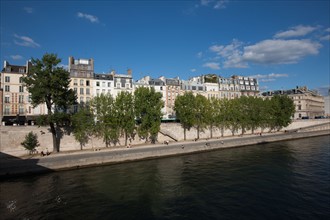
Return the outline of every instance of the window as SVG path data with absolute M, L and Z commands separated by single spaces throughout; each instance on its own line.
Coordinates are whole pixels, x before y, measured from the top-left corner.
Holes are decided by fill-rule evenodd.
M 87 97 L 86 100 L 87 105 L 90 101 L 90 97 Z
M 88 80 L 86 80 L 86 86 L 90 86 L 90 81 Z
M 86 88 L 86 95 L 90 95 L 90 89 L 88 88 Z
M 111 87 L 111 83 L 109 81 L 108 83 L 108 87 Z
M 23 77 L 20 77 L 19 79 L 19 83 L 23 83 Z
M 10 92 L 10 86 L 9 85 L 5 85 L 5 92 Z
M 19 92 L 24 92 L 24 87 L 23 86 L 19 86 Z
M 84 84 L 84 80 L 81 79 L 80 82 L 80 86 L 83 86 Z
M 77 93 L 77 88 L 74 88 L 74 91 L 76 95 Z
M 5 106 L 4 114 L 7 115 L 11 114 L 10 113 L 10 106 Z
M 80 88 L 80 94 L 84 94 L 84 88 Z
M 5 76 L 5 82 L 10 82 L 10 77 L 9 76 Z
M 78 79 L 74 79 L 74 85 L 78 85 L 77 80 Z
M 102 87 L 106 87 L 106 83 L 104 82 L 102 82 Z
M 25 73 L 24 68 L 20 68 L 19 71 L 19 73 L 24 73 L 24 71 Z
M 96 92 L 97 95 L 100 94 L 100 89 L 97 89 Z
M 82 97 L 80 97 L 80 103 L 83 103 L 84 102 L 84 98 Z
M 5 96 L 5 103 L 10 103 L 10 97 L 9 96 Z
M 24 106 L 22 105 L 20 105 L 19 108 L 19 114 L 24 114 L 25 112 Z
M 96 86 L 100 86 L 100 82 L 98 80 L 96 83 Z
M 105 94 L 105 89 L 102 89 L 102 93 Z
M 19 103 L 24 103 L 24 95 L 19 95 Z

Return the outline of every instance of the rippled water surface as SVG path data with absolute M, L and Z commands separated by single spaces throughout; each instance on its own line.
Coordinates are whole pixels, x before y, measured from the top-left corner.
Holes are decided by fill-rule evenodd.
M 323 136 L 314 138 L 222 150 L 204 153 L 100 167 L 96 167 L 14 179 L 0 182 L 0 219 L 325 219 L 330 217 L 330 136 Z

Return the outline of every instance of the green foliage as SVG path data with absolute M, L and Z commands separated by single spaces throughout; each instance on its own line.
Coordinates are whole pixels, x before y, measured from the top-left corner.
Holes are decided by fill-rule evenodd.
M 84 108 L 80 108 L 80 110 L 72 116 L 72 131 L 75 138 L 80 144 L 81 146 L 81 151 L 85 144 L 87 144 L 91 136 L 93 135 L 95 123 L 94 125 L 94 118 L 91 110 L 87 107 Z
M 36 134 L 31 131 L 32 132 L 29 132 L 25 137 L 25 139 L 22 143 L 21 141 L 21 145 L 31 153 L 35 150 L 36 147 L 40 146 L 38 139 L 37 134 Z
M 199 132 L 202 131 L 208 126 L 210 129 L 212 138 L 212 129 L 214 126 L 220 128 L 223 136 L 224 129 L 229 128 L 234 136 L 240 128 L 242 131 L 242 135 L 248 130 L 252 130 L 252 134 L 257 128 L 261 128 L 262 132 L 267 126 L 271 130 L 276 129 L 280 129 L 287 126 L 291 123 L 291 117 L 294 113 L 294 105 L 292 100 L 286 96 L 274 96 L 271 100 L 267 99 L 263 100 L 262 98 L 243 96 L 237 99 L 228 100 L 224 99 L 219 100 L 214 98 L 207 100 L 204 96 L 200 95 L 195 96 L 191 93 L 185 93 L 184 95 L 177 97 L 175 104 L 175 109 L 177 116 L 180 120 L 181 125 L 184 129 L 184 139 L 186 139 L 186 132 L 185 130 L 195 126 L 197 130 L 197 140 L 199 137 Z
M 139 136 L 147 140 L 150 139 L 152 143 L 156 143 L 158 132 L 160 131 L 161 117 L 162 115 L 161 110 L 164 105 L 163 101 L 161 100 L 162 96 L 161 93 L 155 92 L 154 88 L 148 89 L 150 88 L 141 87 L 136 89 L 134 95 L 135 111 L 135 115 L 138 122 L 138 126 L 137 131 Z
M 111 142 L 115 145 L 119 142 L 119 138 L 120 134 L 118 113 L 115 106 L 115 101 L 113 97 L 109 94 L 103 95 L 105 94 L 101 94 L 101 95 L 96 97 L 91 101 L 91 105 L 93 110 L 96 121 L 97 121 L 95 127 L 95 135 L 99 137 L 102 137 L 106 145 L 106 147 L 110 147 Z
M 125 147 L 127 144 L 127 139 L 130 138 L 134 138 L 135 124 L 134 100 L 134 98 L 132 94 L 128 92 L 120 92 L 116 98 L 115 103 L 115 107 L 118 114 L 117 116 L 118 118 L 118 126 L 120 130 L 120 133 L 125 135 Z
M 204 131 L 211 119 L 210 113 L 211 115 L 210 109 L 210 105 L 208 100 L 205 96 L 198 94 L 197 95 L 195 98 L 195 110 L 194 114 L 195 120 L 194 126 L 196 127 L 197 131 L 197 139 L 199 139 L 199 137 L 200 131 Z
M 271 129 L 275 129 L 279 130 L 284 127 L 288 126 L 291 122 L 292 121 L 291 117 L 294 113 L 295 111 L 295 107 L 292 99 L 291 99 L 287 96 L 283 96 L 275 95 L 271 100 L 270 104 L 272 112 L 271 116 L 270 127 Z
M 218 76 L 214 74 L 207 74 L 209 75 L 205 75 L 204 78 L 205 83 L 217 83 L 218 81 Z
M 188 92 L 181 95 L 176 98 L 175 103 L 174 109 L 176 112 L 176 117 L 181 120 L 180 121 L 182 128 L 183 126 L 184 132 L 184 140 L 186 140 L 186 130 L 189 130 L 196 124 L 195 119 L 196 121 L 195 114 L 195 110 L 196 106 L 195 97 L 192 92 Z
M 40 104 L 46 103 L 48 114 L 47 120 L 41 120 L 44 122 L 49 124 L 53 139 L 53 152 L 59 152 L 60 148 L 60 140 L 61 136 L 59 132 L 61 125 L 65 124 L 63 120 L 64 115 L 69 107 L 76 102 L 76 96 L 73 90 L 69 88 L 70 81 L 69 72 L 57 65 L 62 61 L 54 54 L 46 54 L 40 59 L 32 59 L 32 67 L 26 77 L 23 77 L 23 81 L 28 91 L 31 95 L 31 102 L 34 107 Z M 56 114 L 60 112 L 63 114 Z

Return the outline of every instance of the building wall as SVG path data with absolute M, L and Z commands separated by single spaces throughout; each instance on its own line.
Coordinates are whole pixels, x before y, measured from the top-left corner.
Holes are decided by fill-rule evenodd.
M 330 117 L 330 96 L 329 95 L 325 97 L 324 98 L 325 112 L 325 116 Z
M 30 102 L 29 94 L 21 79 L 26 74 L 27 70 L 27 66 L 17 66 L 11 65 L 5 61 L 4 68 L 1 75 L 1 88 L 3 88 L 2 95 L 2 115 L 7 117 L 9 116 L 11 117 L 19 115 L 20 116 L 31 116 L 43 114 L 47 114 L 47 109 L 45 104 L 40 105 L 36 107 L 33 107 Z M 26 64 L 29 65 L 29 63 Z

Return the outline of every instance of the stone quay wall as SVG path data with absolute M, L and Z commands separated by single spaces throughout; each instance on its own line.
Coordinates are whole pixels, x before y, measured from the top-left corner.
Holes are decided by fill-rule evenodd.
M 0 126 L 0 152 L 14 156 L 20 157 L 29 154 L 21 145 L 21 143 L 24 139 L 26 134 L 27 134 L 31 131 L 37 134 L 40 145 L 37 149 L 38 152 L 45 151 L 52 152 L 52 136 L 48 127 L 28 126 Z M 319 119 L 317 120 L 303 120 L 295 121 L 287 127 L 282 129 L 284 131 L 305 131 L 330 130 L 330 119 Z M 158 136 L 158 143 L 164 143 L 164 141 L 168 141 L 170 143 L 184 140 L 183 130 L 180 124 L 176 123 L 163 123 L 161 126 L 161 131 Z M 69 134 L 64 134 L 61 140 L 60 148 L 61 152 L 79 151 L 81 148 L 80 144 L 74 138 L 73 133 Z M 105 145 L 102 139 L 96 138 L 94 137 L 82 148 L 85 149 L 95 150 L 96 149 L 105 148 Z M 194 140 L 197 135 L 197 130 L 193 128 L 186 132 L 187 140 Z M 200 133 L 200 139 L 209 139 L 211 134 L 209 128 Z M 145 140 L 141 140 L 136 135 L 135 139 L 131 143 L 132 146 L 142 145 L 146 144 Z M 215 128 L 213 131 L 213 138 L 217 139 L 221 138 L 221 134 L 220 130 Z M 120 148 L 125 148 L 124 143 L 124 139 L 120 138 L 118 146 L 112 146 L 113 149 Z M 224 137 L 229 137 L 233 135 L 230 130 L 224 130 Z M 241 131 L 239 131 L 234 135 L 239 135 Z M 260 130 L 256 130 L 255 133 L 260 133 Z M 251 134 L 251 131 L 247 131 L 246 134 Z

